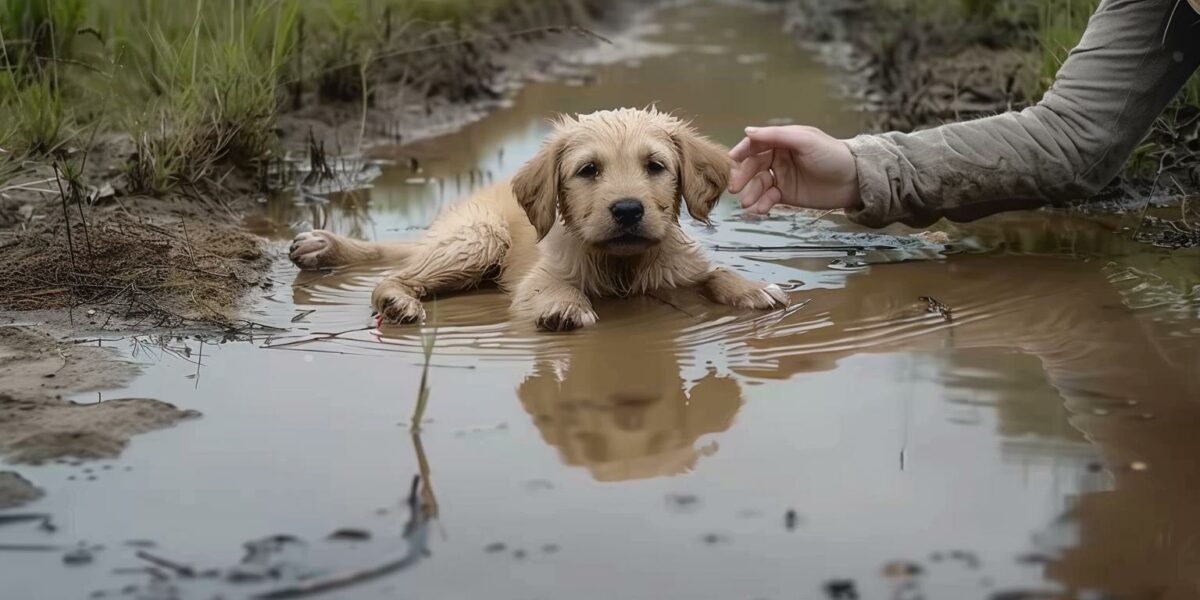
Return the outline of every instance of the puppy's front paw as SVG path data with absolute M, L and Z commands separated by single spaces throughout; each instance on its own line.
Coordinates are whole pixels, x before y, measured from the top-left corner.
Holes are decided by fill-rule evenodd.
M 596 323 L 597 317 L 590 307 L 572 303 L 561 303 L 543 311 L 534 319 L 538 328 L 547 331 L 560 332 L 573 330 L 592 325 Z
M 415 323 L 421 321 L 426 317 L 421 301 L 414 296 L 411 292 L 402 286 L 386 283 L 379 284 L 372 295 L 372 305 L 384 323 L 395 324 Z
M 289 249 L 289 257 L 296 266 L 304 270 L 312 270 L 337 266 L 338 247 L 340 243 L 336 234 L 322 230 L 299 233 L 294 239 Z
M 714 300 L 722 304 L 742 309 L 761 310 L 784 308 L 790 304 L 788 296 L 778 285 L 746 280 L 735 282 L 731 280 L 710 290 Z

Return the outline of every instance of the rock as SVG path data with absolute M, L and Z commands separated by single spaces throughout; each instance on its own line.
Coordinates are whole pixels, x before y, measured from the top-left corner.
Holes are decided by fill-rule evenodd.
M 17 507 L 41 498 L 45 493 L 17 473 L 12 471 L 0 471 L 0 510 Z
M 327 539 L 334 541 L 360 542 L 370 540 L 372 536 L 370 532 L 362 529 L 346 528 L 341 528 L 328 535 Z
M 64 564 L 71 566 L 79 566 L 89 564 L 94 561 L 94 556 L 92 552 L 85 548 L 78 548 L 65 553 L 62 558 Z

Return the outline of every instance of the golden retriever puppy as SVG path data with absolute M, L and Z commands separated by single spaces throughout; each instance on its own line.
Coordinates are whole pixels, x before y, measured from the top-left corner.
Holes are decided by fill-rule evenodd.
M 423 319 L 422 297 L 470 288 L 491 279 L 511 294 L 513 313 L 553 332 L 574 329 L 596 323 L 592 297 L 624 297 L 672 287 L 695 286 L 715 302 L 747 309 L 768 309 L 787 305 L 787 297 L 778 286 L 751 281 L 728 269 L 711 264 L 700 245 L 680 227 L 681 203 L 693 217 L 704 222 L 728 183 L 732 164 L 726 149 L 698 135 L 688 124 L 658 110 L 620 109 L 561 119 L 538 152 L 509 182 L 484 189 L 438 215 L 425 236 L 416 242 L 362 242 L 320 230 L 297 235 L 290 249 L 290 259 L 302 269 L 316 269 L 369 261 L 397 261 L 398 269 L 385 277 L 372 293 L 372 304 L 384 321 L 395 324 Z

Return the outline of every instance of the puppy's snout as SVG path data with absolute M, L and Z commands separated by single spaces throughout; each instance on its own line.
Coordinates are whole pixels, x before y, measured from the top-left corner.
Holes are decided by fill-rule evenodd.
M 628 227 L 639 224 L 644 215 L 644 207 L 641 201 L 634 199 L 623 199 L 616 202 L 610 206 L 611 213 L 615 221 L 620 225 L 624 227 Z

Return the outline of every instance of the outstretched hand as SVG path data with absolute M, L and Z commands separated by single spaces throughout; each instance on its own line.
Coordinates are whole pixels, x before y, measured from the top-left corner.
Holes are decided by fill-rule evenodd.
M 746 127 L 746 137 L 731 150 L 729 155 L 736 162 L 729 187 L 730 193 L 741 194 L 741 206 L 752 213 L 765 214 L 775 205 L 781 203 L 804 208 L 823 209 L 853 209 L 861 206 L 856 163 L 847 144 L 813 127 L 799 126 Z

